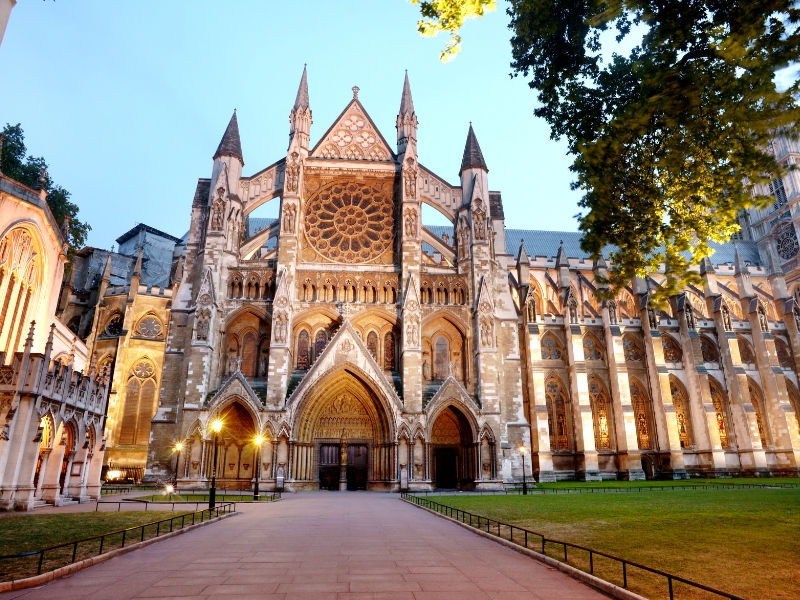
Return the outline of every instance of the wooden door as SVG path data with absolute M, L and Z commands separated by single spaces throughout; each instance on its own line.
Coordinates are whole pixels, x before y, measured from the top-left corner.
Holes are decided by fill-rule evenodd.
M 435 464 L 436 483 L 437 489 L 456 489 L 458 480 L 457 475 L 457 470 L 456 451 L 452 448 L 441 448 L 436 450 L 435 456 L 436 466 Z
M 347 462 L 347 490 L 365 490 L 367 481 L 368 454 L 366 445 L 349 445 L 347 448 L 348 453 Z
M 320 446 L 319 474 L 320 480 L 320 489 L 325 490 L 335 491 L 339 489 L 340 472 L 340 446 L 337 444 L 329 444 Z

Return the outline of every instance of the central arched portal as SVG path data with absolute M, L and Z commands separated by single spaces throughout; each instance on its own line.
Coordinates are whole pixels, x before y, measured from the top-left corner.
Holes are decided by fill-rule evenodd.
M 298 411 L 292 453 L 291 473 L 297 489 L 354 490 L 377 489 L 390 489 L 395 476 L 394 419 L 388 404 L 370 382 L 355 369 L 343 368 L 326 376 L 310 390 Z

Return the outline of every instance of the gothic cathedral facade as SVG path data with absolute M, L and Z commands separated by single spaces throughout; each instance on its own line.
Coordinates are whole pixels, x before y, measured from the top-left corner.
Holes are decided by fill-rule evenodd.
M 470 125 L 457 185 L 451 185 L 419 163 L 416 115 L 407 76 L 397 119 L 397 146 L 388 145 L 353 90 L 353 98 L 313 148 L 309 142 L 312 118 L 305 70 L 290 118 L 290 143 L 285 157 L 247 177 L 235 112 L 213 158 L 211 178 L 198 180 L 178 283 L 169 282 L 170 300 L 163 314 L 163 345 L 151 351 L 158 390 L 146 459 L 148 477 L 178 480 L 182 487 L 209 484 L 215 444 L 218 452 L 217 480 L 244 488 L 257 476 L 265 489 L 499 489 L 532 475 L 538 480 L 796 474 L 800 463 L 798 310 L 777 266 L 762 266 L 754 243 L 719 246 L 716 270 L 708 260 L 701 271 L 706 287 L 687 289 L 662 311 L 651 307 L 648 299 L 661 275 L 635 281 L 612 303 L 596 298 L 596 274 L 608 266 L 585 260 L 575 234 L 506 229 L 501 194 L 490 189 L 486 162 Z M 259 230 L 248 219 L 254 210 L 272 200 L 280 203 L 279 217 Z M 433 207 L 452 223 L 452 228 L 423 226 L 422 204 Z M 210 429 L 215 420 L 223 421 L 218 437 Z

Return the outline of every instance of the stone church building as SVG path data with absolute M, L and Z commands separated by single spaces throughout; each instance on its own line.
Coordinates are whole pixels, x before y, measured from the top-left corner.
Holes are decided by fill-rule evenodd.
M 665 478 L 742 475 L 797 475 L 800 458 L 798 370 L 800 366 L 799 308 L 795 302 L 793 272 L 784 275 L 773 247 L 746 234 L 735 244 L 721 244 L 701 268 L 704 287 L 688 287 L 663 311 L 651 307 L 648 296 L 664 279 L 660 273 L 632 282 L 612 303 L 597 300 L 596 274 L 608 268 L 603 260 L 593 263 L 579 247 L 580 234 L 505 228 L 502 195 L 490 187 L 488 165 L 470 125 L 455 186 L 422 165 L 417 146 L 418 123 L 407 76 L 402 90 L 395 145 L 389 145 L 357 97 L 359 89 L 334 123 L 311 145 L 312 113 L 305 70 L 291 115 L 287 155 L 246 177 L 235 112 L 213 157 L 211 176 L 197 181 L 188 234 L 181 239 L 143 226 L 163 247 L 153 264 L 169 264 L 168 274 L 143 283 L 145 238 L 109 259 L 91 259 L 94 284 L 71 284 L 62 299 L 63 320 L 80 328 L 95 359 L 114 361 L 106 436 L 118 462 L 144 470 L 146 479 L 177 479 L 182 487 L 209 485 L 214 447 L 213 421 L 222 420 L 217 477 L 223 486 L 245 488 L 258 473 L 262 489 L 498 489 L 521 481 L 523 472 L 542 481 Z M 423 225 L 423 203 L 447 217 L 452 227 Z M 255 210 L 273 200 L 281 205 L 275 220 L 250 218 Z M 122 280 L 112 285 L 115 260 Z M 259 448 L 253 441 L 259 433 L 267 439 Z

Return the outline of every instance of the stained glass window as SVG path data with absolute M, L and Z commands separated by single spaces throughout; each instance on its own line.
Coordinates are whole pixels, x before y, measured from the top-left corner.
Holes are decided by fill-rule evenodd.
M 435 379 L 445 379 L 449 373 L 449 360 L 448 341 L 443 337 L 437 338 L 435 349 Z
M 327 341 L 327 336 L 325 331 L 321 330 L 316 333 L 315 340 L 314 349 L 315 359 L 318 359 L 324 351 Z
M 299 333 L 297 348 L 297 369 L 304 370 L 309 368 L 309 335 L 308 331 L 304 330 Z
M 371 356 L 377 361 L 378 359 L 378 337 L 375 331 L 369 331 L 367 338 L 367 348 Z
M 391 331 L 385 334 L 384 341 L 384 369 L 389 370 L 395 370 L 395 342 L 394 335 Z

